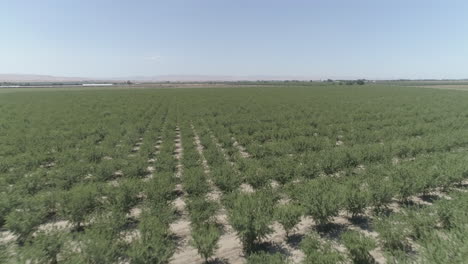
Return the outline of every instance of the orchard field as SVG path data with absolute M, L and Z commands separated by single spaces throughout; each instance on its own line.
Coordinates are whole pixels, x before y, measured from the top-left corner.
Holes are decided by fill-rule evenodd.
M 280 84 L 262 87 L 155 89 L 137 89 L 9 92 L 0 94 L 0 263 L 204 263 L 401 263 L 466 263 L 468 256 L 468 92 L 378 85 L 357 86 L 316 84 L 298 85 Z

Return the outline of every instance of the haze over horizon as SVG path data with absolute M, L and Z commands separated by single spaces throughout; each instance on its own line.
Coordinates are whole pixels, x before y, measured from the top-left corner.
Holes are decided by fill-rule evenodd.
M 72 77 L 83 77 L 101 79 L 172 75 L 189 76 L 299 76 L 312 79 L 339 78 L 394 79 L 462 79 L 468 77 L 468 33 L 468 2 L 459 0 L 439 1 L 405 0 L 385 1 L 359 0 L 355 1 L 300 1 L 260 0 L 218 1 L 214 0 L 136 1 L 70 1 L 49 0 L 0 1 L 0 30 L 5 40 L 0 42 L 0 74 L 33 74 Z

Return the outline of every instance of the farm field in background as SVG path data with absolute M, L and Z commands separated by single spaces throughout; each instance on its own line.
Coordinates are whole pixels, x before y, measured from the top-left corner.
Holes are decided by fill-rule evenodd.
M 468 256 L 468 93 L 463 91 L 377 85 L 358 86 L 314 84 L 300 86 L 279 84 L 266 87 L 151 89 L 130 89 L 31 91 L 0 93 L 0 263 L 202 263 L 208 260 L 212 263 L 466 263 Z

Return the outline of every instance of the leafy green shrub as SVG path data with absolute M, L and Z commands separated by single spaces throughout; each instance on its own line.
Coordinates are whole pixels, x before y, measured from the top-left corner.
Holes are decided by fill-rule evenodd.
M 221 165 L 221 166 L 213 168 L 212 174 L 215 184 L 224 192 L 231 192 L 235 190 L 239 187 L 241 182 L 239 177 L 237 176 L 229 165 Z
M 30 173 L 26 174 L 22 179 L 17 182 L 16 186 L 17 190 L 21 190 L 25 195 L 33 195 L 37 193 L 45 188 L 44 183 L 45 182 L 47 182 L 47 170 L 42 168 Z
M 173 191 L 175 187 L 175 185 L 172 179 L 173 175 L 172 173 L 159 173 L 157 177 L 153 177 L 150 181 L 146 182 L 144 186 L 145 192 L 147 196 L 147 202 L 155 204 L 162 203 L 166 203 L 174 197 Z
M 53 230 L 47 232 L 43 231 L 39 231 L 34 235 L 34 239 L 31 239 L 31 243 L 27 243 L 24 249 L 25 254 L 19 257 L 25 262 L 40 263 L 47 263 L 54 264 L 58 263 L 59 259 L 59 255 L 62 251 L 65 245 L 66 241 L 68 237 L 66 232 L 62 232 L 57 230 Z
M 387 177 L 378 170 L 374 170 L 369 172 L 366 176 L 368 180 L 369 187 L 371 198 L 371 203 L 374 207 L 374 209 L 378 212 L 387 207 L 387 206 L 392 200 L 396 191 L 394 186 L 392 182 L 389 177 Z
M 184 188 L 187 193 L 191 196 L 201 196 L 205 194 L 209 191 L 209 185 L 208 185 L 204 171 L 200 168 L 196 168 L 184 169 L 183 178 Z
M 436 264 L 455 263 L 465 263 L 468 255 L 468 249 L 466 246 L 466 240 L 467 228 L 466 227 L 457 227 L 443 233 L 443 234 L 435 232 L 430 233 L 423 240 L 418 242 L 422 246 L 420 255 L 421 263 L 432 263 Z
M 9 252 L 9 248 L 7 244 L 3 243 L 0 243 L 0 259 L 5 260 L 12 259 L 11 252 Z M 7 261 L 6 263 L 8 263 Z
M 436 209 L 436 213 L 437 217 L 443 228 L 448 229 L 455 227 L 456 219 L 455 211 L 453 207 L 451 206 L 450 201 L 440 201 Z
M 20 203 L 20 198 L 17 194 L 13 193 L 0 192 L 0 227 L 2 227 L 5 223 L 5 219 L 8 214 L 12 209 L 17 207 Z
M 319 225 L 325 225 L 329 222 L 331 218 L 337 215 L 341 207 L 342 201 L 339 195 L 340 191 L 339 190 L 340 187 L 334 180 L 325 178 L 323 179 L 312 180 L 299 186 L 295 195 L 300 204 L 304 207 L 306 214 L 312 216 Z
M 315 157 L 316 156 L 309 153 L 308 155 L 304 156 L 304 158 L 299 164 L 301 165 L 296 169 L 298 170 L 297 175 L 307 179 L 313 179 L 318 177 L 322 171 L 321 170 L 321 166 L 317 162 Z
M 88 169 L 81 164 L 73 162 L 73 163 L 66 165 L 63 169 L 59 169 L 53 170 L 49 172 L 49 177 L 52 178 L 54 183 L 58 188 L 66 190 L 70 189 L 73 185 L 83 179 L 88 173 Z
M 260 188 L 270 183 L 270 178 L 267 174 L 267 171 L 264 169 L 258 164 L 253 164 L 247 168 L 243 174 L 244 177 L 248 184 L 249 183 L 254 189 Z
M 39 204 L 34 203 L 34 201 L 30 200 L 26 200 L 21 207 L 16 209 L 12 211 L 6 216 L 5 221 L 6 222 L 5 226 L 11 231 L 15 233 L 18 237 L 17 241 L 21 245 L 26 241 L 33 232 L 35 232 L 38 226 L 43 223 L 46 218 L 47 214 L 46 210 Z
M 217 150 L 215 146 L 208 148 L 203 152 L 205 157 L 209 163 L 212 167 L 216 167 L 221 165 L 225 163 L 225 160 L 222 154 L 219 150 Z M 210 140 L 212 139 L 207 139 Z
M 254 248 L 256 241 L 265 237 L 272 232 L 271 228 L 269 227 L 272 222 L 273 213 L 273 202 L 274 204 L 273 196 L 270 192 L 264 191 L 258 191 L 254 193 L 234 193 L 225 200 L 229 201 L 228 208 L 228 214 L 230 222 L 241 240 L 245 252 L 251 253 Z
M 89 162 L 93 163 L 97 163 L 101 161 L 101 160 L 105 155 L 105 153 L 101 150 L 103 149 L 97 148 L 93 148 L 86 152 L 86 158 Z
M 271 178 L 282 184 L 286 184 L 288 182 L 292 181 L 298 173 L 297 165 L 295 165 L 299 162 L 292 157 L 284 157 L 280 158 L 276 158 L 271 160 L 268 164 L 268 172 Z
M 175 172 L 176 162 L 175 158 L 170 154 L 163 151 L 158 156 L 157 161 L 155 165 L 155 168 L 157 172 Z
M 190 218 L 193 225 L 198 225 L 204 223 L 210 222 L 214 222 L 217 212 L 219 208 L 219 204 L 213 201 L 207 200 L 203 197 L 196 197 L 196 198 L 188 200 L 187 207 L 190 214 Z
M 133 206 L 135 206 L 138 201 L 137 196 L 139 188 L 139 182 L 135 182 L 138 180 L 125 179 L 120 182 L 118 187 L 109 186 L 107 189 L 105 194 L 109 203 L 112 208 L 118 211 L 124 212 L 128 212 Z
M 9 161 L 3 160 L 1 161 L 0 162 L 0 173 L 6 173 L 10 167 L 11 165 L 7 162 Z
M 88 215 L 97 209 L 100 204 L 98 201 L 99 195 L 100 193 L 95 185 L 87 185 L 81 184 L 74 187 L 68 191 L 62 193 L 61 198 L 59 210 L 59 214 L 74 223 L 76 228 L 79 229 L 82 223 Z
M 280 206 L 276 208 L 275 217 L 277 221 L 281 224 L 284 229 L 286 233 L 286 237 L 289 238 L 290 233 L 293 231 L 296 226 L 300 221 L 303 214 L 303 208 L 295 204 L 286 204 L 284 205 L 280 205 Z
M 344 148 L 336 148 L 329 150 L 321 151 L 319 157 L 319 163 L 323 171 L 327 174 L 332 174 L 337 172 L 341 169 L 358 166 L 358 160 L 356 156 L 350 151 Z
M 129 161 L 128 160 L 122 169 L 122 170 L 125 177 L 129 177 L 140 178 L 146 176 L 148 173 L 147 169 L 148 165 L 147 161 L 143 159 L 137 158 L 139 159 L 133 159 Z
M 118 168 L 117 163 L 112 160 L 105 160 L 100 163 L 99 164 L 95 170 L 95 172 L 93 173 L 98 181 L 106 181 L 112 179 L 114 176 L 115 171 L 119 169 Z
M 344 200 L 346 210 L 351 213 L 353 218 L 363 213 L 365 209 L 369 206 L 370 202 L 370 195 L 366 187 L 362 185 L 362 180 L 358 178 L 359 179 L 353 179 L 349 181 L 344 187 L 345 193 L 344 192 L 345 197 Z
M 426 235 L 427 233 L 432 231 L 433 229 L 437 227 L 436 217 L 434 215 L 427 213 L 423 210 L 418 210 L 406 209 L 404 213 L 406 221 L 410 228 L 409 235 L 415 239 L 419 239 Z
M 343 233 L 341 238 L 344 244 L 350 253 L 352 259 L 354 263 L 358 264 L 375 263 L 375 261 L 369 252 L 376 247 L 375 241 L 369 238 L 368 238 L 356 231 L 348 231 Z
M 101 264 L 110 263 L 114 263 L 119 260 L 123 256 L 124 242 L 117 237 L 114 230 L 107 228 L 99 228 L 101 225 L 97 227 L 92 226 L 86 229 L 85 233 L 81 237 L 81 252 L 80 254 L 85 263 Z
M 335 249 L 330 242 L 322 242 L 317 234 L 312 233 L 305 238 L 301 243 L 300 246 L 305 255 L 304 263 L 317 264 L 329 264 L 344 263 L 344 256 Z
M 149 214 L 143 214 L 139 226 L 141 237 L 136 241 L 132 242 L 127 253 L 133 263 L 137 264 L 156 263 L 167 263 L 175 251 L 175 246 L 174 241 L 170 238 L 167 224 L 162 222 L 157 216 Z
M 264 252 L 260 252 L 258 253 L 254 253 L 249 256 L 247 260 L 247 264 L 282 264 L 289 263 L 286 258 L 285 256 L 280 253 L 270 254 Z
M 394 219 L 390 217 L 385 217 L 387 218 L 382 218 L 377 220 L 375 224 L 376 231 L 378 232 L 381 239 L 384 247 L 393 252 L 398 251 L 404 251 L 408 249 L 408 245 L 406 240 L 407 234 L 407 230 L 405 224 L 397 220 L 399 219 Z
M 200 164 L 199 158 L 199 154 L 194 151 L 193 150 L 189 151 L 186 149 L 184 149 L 184 156 L 182 162 L 185 168 L 194 168 L 199 166 Z
M 423 176 L 420 173 L 420 169 L 413 167 L 398 167 L 393 171 L 392 175 L 394 183 L 398 192 L 398 197 L 401 201 L 406 202 L 410 196 L 419 193 L 423 190 L 423 182 L 421 181 Z
M 192 236 L 192 245 L 197 249 L 199 254 L 204 258 L 206 263 L 208 263 L 208 259 L 214 255 L 215 251 L 218 247 L 218 243 L 221 233 L 218 226 L 213 223 L 206 223 L 199 225 L 193 227 L 191 232 Z

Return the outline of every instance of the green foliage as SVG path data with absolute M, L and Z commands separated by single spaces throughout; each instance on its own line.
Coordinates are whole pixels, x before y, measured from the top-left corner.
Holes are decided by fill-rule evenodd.
M 126 177 L 139 178 L 141 178 L 147 175 L 148 173 L 147 169 L 148 165 L 147 161 L 143 159 L 134 159 L 129 161 L 124 164 L 122 169 L 123 173 Z
M 152 263 L 167 263 L 175 250 L 175 245 L 173 240 L 169 236 L 167 224 L 160 220 L 157 216 L 150 214 L 144 214 L 139 225 L 141 236 L 137 241 L 132 242 L 127 253 L 133 263 L 139 264 Z
M 287 157 L 285 158 L 276 158 L 272 160 L 265 164 L 265 166 L 268 166 L 268 172 L 271 178 L 275 180 L 281 184 L 285 184 L 293 180 L 296 175 L 300 174 L 300 170 L 296 168 L 296 164 L 298 161 L 291 157 Z
M 415 239 L 419 239 L 426 235 L 429 232 L 433 231 L 437 226 L 436 217 L 432 214 L 425 213 L 423 210 L 413 210 L 410 208 L 404 211 L 405 219 L 409 227 L 409 235 Z
M 191 168 L 189 169 L 185 169 L 183 174 L 183 178 L 184 190 L 191 196 L 201 196 L 205 194 L 209 191 L 209 186 L 207 183 L 205 174 L 201 168 Z
M 374 170 L 376 171 L 369 172 L 370 177 L 368 177 L 369 183 L 368 181 L 371 198 L 371 203 L 374 207 L 374 209 L 378 212 L 387 207 L 387 206 L 392 200 L 395 194 L 395 189 L 389 177 L 386 177 L 385 174 L 380 177 L 376 176 L 382 171 L 378 170 Z
M 295 197 L 304 208 L 306 214 L 312 216 L 319 225 L 325 225 L 329 222 L 331 218 L 337 215 L 342 205 L 342 201 L 339 195 L 340 191 L 340 187 L 334 180 L 325 178 L 310 181 L 297 187 Z
M 21 245 L 29 238 L 31 234 L 36 231 L 38 226 L 43 223 L 47 215 L 47 212 L 44 207 L 42 207 L 40 203 L 31 199 L 26 199 L 21 207 L 16 209 L 10 212 L 6 217 L 5 222 L 6 222 L 5 226 L 10 230 L 15 233 L 18 237 L 17 242 Z
M 456 222 L 456 215 L 455 210 L 449 201 L 441 201 L 438 206 L 436 210 L 436 213 L 437 217 L 443 228 L 448 229 L 450 229 L 454 227 Z
M 269 227 L 272 222 L 274 201 L 270 192 L 266 191 L 259 191 L 254 193 L 234 193 L 227 199 L 229 202 L 229 207 L 228 212 L 229 220 L 241 240 L 245 252 L 251 253 L 255 246 L 255 243 L 260 239 L 265 237 L 272 232 L 271 228 Z
M 215 184 L 224 192 L 231 192 L 235 190 L 239 187 L 241 182 L 239 177 L 235 173 L 229 165 L 224 165 L 217 167 L 213 168 L 212 174 L 214 181 Z
M 257 242 L 266 236 L 273 220 L 280 222 L 290 233 L 297 224 L 300 214 L 296 204 L 321 227 L 345 210 L 354 216 L 376 209 L 379 214 L 370 217 L 370 226 L 375 227 L 389 262 L 456 263 L 466 262 L 467 221 L 466 194 L 458 190 L 465 188 L 468 175 L 467 93 L 374 84 L 345 87 L 326 82 L 260 82 L 262 86 L 245 89 L 141 89 L 105 91 L 101 90 L 75 91 L 72 96 L 67 92 L 59 91 L 10 93 L 0 97 L 0 226 L 18 236 L 18 241 L 7 246 L 6 258 L 20 263 L 35 259 L 39 262 L 52 262 L 58 249 L 61 263 L 89 263 L 95 262 L 167 263 L 176 248 L 168 226 L 176 219 L 172 203 L 175 196 L 175 184 L 179 183 L 188 194 L 185 198 L 193 230 L 214 224 L 219 207 L 216 203 L 205 201 L 210 180 L 221 190 L 222 204 L 227 209 L 229 220 L 244 244 L 246 251 L 253 251 Z M 306 262 L 340 262 L 339 254 L 326 243 L 316 244 L 308 237 L 304 243 L 308 257 Z M 66 238 L 62 248 L 54 241 L 63 241 L 53 233 L 38 233 L 40 225 L 58 220 L 69 220 L 77 227 Z M 409 205 L 415 195 L 437 196 L 438 192 L 444 192 L 452 199 L 434 198 L 433 205 L 414 205 L 391 212 L 382 210 L 397 199 Z M 181 178 L 174 177 L 177 161 L 174 156 L 175 127 L 180 127 L 184 152 L 181 161 L 185 171 Z M 192 125 L 199 135 L 211 173 L 206 176 L 201 167 L 201 157 L 194 147 Z M 348 250 L 355 258 L 364 261 L 367 243 L 353 236 Z M 122 232 L 136 223 L 142 236 L 127 244 Z M 251 255 L 249 262 L 276 262 L 281 256 L 260 254 Z M 289 206 L 274 205 L 276 193 L 287 193 L 292 202 Z M 198 233 L 203 249 L 209 249 L 216 237 Z M 241 183 L 248 183 L 256 189 L 254 194 L 237 194 Z M 136 206 L 142 209 L 142 217 L 138 219 L 128 218 L 129 211 Z M 234 140 L 249 151 L 250 157 L 243 157 L 233 144 Z M 154 166 L 153 179 L 148 178 L 147 166 Z M 268 190 L 273 179 L 280 184 L 273 191 Z M 410 250 L 407 240 L 411 240 L 419 246 Z M 159 139 L 163 140 L 158 151 L 155 146 Z M 109 184 L 116 177 L 119 185 Z M 76 252 L 77 246 L 84 251 Z
M 96 175 L 96 179 L 100 181 L 104 181 L 112 179 L 114 177 L 114 173 L 118 170 L 118 164 L 112 160 L 105 160 L 98 165 L 94 173 L 92 174 Z
M 216 214 L 219 209 L 219 204 L 213 201 L 208 200 L 203 197 L 197 197 L 197 198 L 189 200 L 187 204 L 188 211 L 190 212 L 190 218 L 192 225 L 198 225 L 209 222 L 214 222 Z
M 392 252 L 399 251 L 403 251 L 407 250 L 409 246 L 407 242 L 408 231 L 404 223 L 403 223 L 397 219 L 387 217 L 379 219 L 375 224 L 375 227 L 379 234 L 379 236 L 385 248 Z
M 199 158 L 199 154 L 194 151 L 186 151 L 184 148 L 184 156 L 182 161 L 185 168 L 194 168 L 199 166 L 200 164 Z
M 271 254 L 269 254 L 264 252 L 260 252 L 258 253 L 254 253 L 249 256 L 247 260 L 247 264 L 284 264 L 288 263 L 286 257 L 279 253 Z
M 140 186 L 139 182 L 132 179 L 129 179 L 120 181 L 118 187 L 109 186 L 105 192 L 107 199 L 106 200 L 113 209 L 123 212 L 127 212 L 134 206 L 135 206 L 138 201 L 137 196 Z
M 19 257 L 25 262 L 32 261 L 32 263 L 47 263 L 54 264 L 59 263 L 59 256 L 64 248 L 68 238 L 68 235 L 64 232 L 56 230 L 52 230 L 47 232 L 43 231 L 39 231 L 35 234 L 33 240 L 28 242 L 23 250 L 25 253 L 24 255 Z
M 269 176 L 267 173 L 267 171 L 257 164 L 253 163 L 255 164 L 250 164 L 245 170 L 243 174 L 247 183 L 248 183 L 254 188 L 260 188 L 268 184 L 269 184 Z
M 124 247 L 124 243 L 116 237 L 115 231 L 114 231 L 109 228 L 98 228 L 103 226 L 96 227 L 87 228 L 85 232 L 81 237 L 81 242 L 80 244 L 82 251 L 80 255 L 83 261 L 86 263 L 100 264 L 117 262 L 116 261 L 123 256 L 122 255 Z
M 156 171 L 159 172 L 175 172 L 176 161 L 175 161 L 174 157 L 170 154 L 165 152 L 161 152 L 158 156 L 158 162 L 156 162 L 155 167 Z
M 212 223 L 203 223 L 205 224 L 198 225 L 193 228 L 191 234 L 193 239 L 191 244 L 197 249 L 199 254 L 205 259 L 206 263 L 210 257 L 214 255 L 215 251 L 218 247 L 218 241 L 220 237 L 221 233 L 218 226 Z
M 19 204 L 19 198 L 16 194 L 10 193 L 0 192 L 0 227 L 2 227 L 5 223 L 6 216 L 7 216 L 9 212 Z
M 348 231 L 342 234 L 341 238 L 344 244 L 348 250 L 354 263 L 358 264 L 375 263 L 375 261 L 369 252 L 376 247 L 375 241 L 370 238 L 368 238 L 361 234 L 356 231 Z
M 467 231 L 466 227 L 457 228 L 453 229 L 446 233 L 442 234 L 434 232 L 429 235 L 421 242 L 422 246 L 421 259 L 422 263 L 432 263 L 436 264 L 453 263 L 460 263 L 458 264 L 466 263 L 468 256 L 468 249 L 466 246 L 467 240 L 466 235 Z
M 357 179 L 353 179 L 348 182 L 344 187 L 345 192 L 344 194 L 345 196 L 344 201 L 345 207 L 352 215 L 352 217 L 356 217 L 364 212 L 364 211 L 370 204 L 370 194 L 368 190 L 367 191 L 367 186 L 362 183 L 362 179 L 358 178 Z
M 395 184 L 398 191 L 398 198 L 402 201 L 406 201 L 410 196 L 418 193 L 422 191 L 423 189 L 418 169 L 413 167 L 407 168 L 409 167 L 397 167 L 392 176 Z
M 5 260 L 11 259 L 12 257 L 10 252 L 7 251 L 9 251 L 9 247 L 4 243 L 0 243 L 0 259 Z M 8 263 L 7 261 L 6 263 Z
M 281 224 L 284 229 L 286 233 L 286 237 L 289 238 L 290 233 L 294 230 L 296 226 L 300 221 L 304 211 L 303 208 L 295 204 L 287 204 L 285 205 L 281 205 L 276 208 L 275 215 L 275 219 Z
M 166 203 L 174 197 L 173 191 L 175 187 L 175 185 L 172 179 L 173 175 L 172 173 L 158 173 L 158 177 L 154 177 L 150 180 L 144 184 L 144 190 L 147 195 L 147 199 L 151 204 L 155 204 Z
M 69 220 L 75 224 L 76 228 L 80 228 L 81 223 L 85 220 L 87 216 L 99 208 L 96 207 L 100 206 L 99 197 L 100 193 L 96 185 L 80 184 L 65 192 L 61 196 L 61 206 L 59 212 L 59 214 Z
M 329 264 L 344 263 L 344 256 L 335 249 L 333 247 L 331 243 L 325 241 L 321 241 L 317 234 L 312 233 L 305 238 L 301 243 L 300 246 L 303 251 L 305 255 L 304 263 L 317 264 Z

